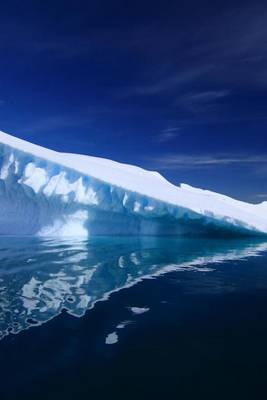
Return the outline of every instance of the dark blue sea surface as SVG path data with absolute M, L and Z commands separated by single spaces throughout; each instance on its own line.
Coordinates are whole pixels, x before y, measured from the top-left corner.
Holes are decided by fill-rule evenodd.
M 261 399 L 266 397 L 267 381 L 267 242 L 257 239 L 186 239 L 143 237 L 92 238 L 88 240 L 0 237 L 0 399 L 162 399 Z

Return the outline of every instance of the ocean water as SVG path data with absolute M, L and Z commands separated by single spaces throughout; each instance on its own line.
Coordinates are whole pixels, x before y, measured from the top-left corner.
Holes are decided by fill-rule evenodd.
M 159 398 L 174 399 L 260 399 L 266 397 L 267 379 L 267 242 L 257 239 L 183 239 L 151 237 L 100 237 L 87 240 L 70 239 L 66 240 L 19 237 L 0 237 L 0 399 L 155 399 Z

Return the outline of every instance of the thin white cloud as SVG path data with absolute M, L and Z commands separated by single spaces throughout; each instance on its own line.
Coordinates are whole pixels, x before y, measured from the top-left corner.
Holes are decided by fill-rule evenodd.
M 157 139 L 159 143 L 163 143 L 171 141 L 176 138 L 179 134 L 180 128 L 178 127 L 172 127 L 164 129 L 158 134 Z
M 202 65 L 204 66 L 188 68 L 172 75 L 161 79 L 156 80 L 153 82 L 146 82 L 142 85 L 130 88 L 127 89 L 123 95 L 126 97 L 133 95 L 140 96 L 149 96 L 162 94 L 162 93 L 176 90 L 178 87 L 191 82 L 200 77 L 207 74 L 212 70 L 213 66 L 211 65 Z
M 46 132 L 58 129 L 69 128 L 73 128 L 82 126 L 89 122 L 90 122 L 90 118 L 82 115 L 53 115 L 55 116 L 50 116 L 38 119 L 30 124 L 30 123 L 25 127 L 20 129 L 20 132 L 32 132 L 37 133 L 42 132 Z
M 211 90 L 209 91 L 205 91 L 193 93 L 190 93 L 184 96 L 183 95 L 183 100 L 187 102 L 188 103 L 205 103 L 220 99 L 225 97 L 229 95 L 230 94 L 230 90 Z
M 149 160 L 154 163 L 161 169 L 168 169 L 172 170 L 179 169 L 188 169 L 205 168 L 219 166 L 247 165 L 251 164 L 260 165 L 267 164 L 267 154 L 250 156 L 242 155 L 221 154 L 213 155 L 191 155 L 173 154 L 169 154 L 164 156 L 156 158 Z
M 181 107 L 195 113 L 210 111 L 210 108 L 213 107 L 213 109 L 218 104 L 220 100 L 230 95 L 232 91 L 224 89 L 219 90 L 211 90 L 195 92 L 191 92 L 180 95 L 175 102 L 175 106 Z

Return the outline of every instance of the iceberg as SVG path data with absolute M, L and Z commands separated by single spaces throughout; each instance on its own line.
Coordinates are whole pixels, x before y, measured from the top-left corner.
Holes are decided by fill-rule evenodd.
M 0 131 L 0 235 L 68 236 L 121 235 L 267 235 L 267 202 L 252 204 L 233 199 L 224 195 L 183 184 L 176 186 L 169 182 L 157 172 L 145 170 L 139 167 L 120 163 L 106 159 L 83 155 L 56 152 L 20 139 Z

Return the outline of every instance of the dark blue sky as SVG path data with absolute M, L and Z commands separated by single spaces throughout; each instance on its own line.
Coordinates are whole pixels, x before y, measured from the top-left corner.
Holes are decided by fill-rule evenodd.
M 1 129 L 25 139 L 60 151 L 85 153 L 134 164 L 159 171 L 174 183 L 183 182 L 221 192 L 252 202 L 260 202 L 267 198 L 267 5 L 266 1 L 218 1 L 214 0 L 160 1 L 66 1 L 10 1 L 0 4 L 0 103 Z

